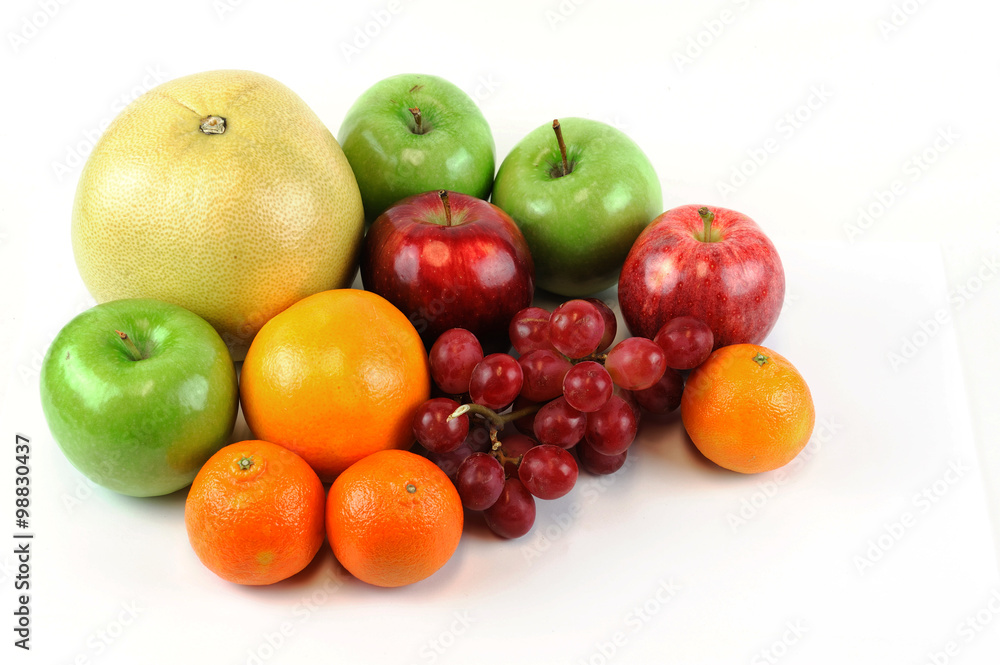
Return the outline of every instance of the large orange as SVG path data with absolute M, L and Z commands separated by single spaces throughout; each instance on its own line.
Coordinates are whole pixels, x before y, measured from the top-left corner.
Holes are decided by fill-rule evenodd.
M 190 542 L 199 559 L 211 570 L 228 581 L 249 585 L 265 585 L 283 580 L 302 570 L 315 556 L 324 540 L 324 488 L 318 477 L 305 461 L 287 449 L 265 441 L 244 441 L 226 446 L 211 457 L 199 471 L 188 493 L 185 508 L 185 522 Z
M 464 516 L 462 504 L 456 489 L 445 473 L 430 460 L 407 451 L 391 450 L 373 454 L 354 464 L 338 477 L 331 487 L 327 501 L 326 520 L 327 534 L 335 556 L 350 573 L 365 582 L 382 587 L 398 587 L 425 579 L 442 567 L 456 551 L 462 533 Z
M 788 360 L 766 347 L 750 344 L 739 344 L 720 348 L 689 375 L 681 400 L 681 413 L 684 426 L 695 445 L 708 459 L 725 468 L 742 473 L 755 473 L 776 469 L 790 462 L 808 442 L 814 426 L 815 414 L 811 393 L 802 376 Z
M 247 423 L 257 437 L 285 446 L 301 455 L 327 483 L 354 462 L 378 450 L 408 448 L 413 444 L 412 420 L 417 407 L 429 397 L 430 379 L 427 355 L 418 333 L 408 319 L 388 301 L 373 293 L 355 289 L 342 289 L 318 293 L 302 300 L 271 319 L 256 336 L 242 366 L 240 388 L 242 406 Z

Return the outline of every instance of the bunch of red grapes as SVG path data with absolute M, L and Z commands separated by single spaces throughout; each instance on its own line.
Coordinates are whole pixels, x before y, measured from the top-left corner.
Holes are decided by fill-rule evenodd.
M 427 455 L 451 477 L 466 508 L 483 511 L 488 527 L 503 538 L 517 538 L 529 532 L 535 520 L 535 498 L 549 500 L 565 496 L 575 485 L 580 467 L 593 474 L 610 474 L 621 468 L 636 436 L 642 411 L 663 414 L 678 408 L 684 384 L 683 371 L 700 365 L 712 351 L 713 335 L 706 323 L 691 317 L 676 318 L 665 324 L 654 338 L 628 337 L 613 345 L 618 329 L 615 313 L 599 299 L 573 299 L 550 312 L 534 306 L 518 311 L 509 326 L 509 336 L 518 358 L 504 352 L 485 355 L 478 340 L 470 331 L 456 327 L 441 334 L 429 352 L 431 375 L 439 391 L 451 397 L 434 397 L 418 407 L 413 424 L 414 434 Z M 512 422 L 517 431 L 503 427 Z

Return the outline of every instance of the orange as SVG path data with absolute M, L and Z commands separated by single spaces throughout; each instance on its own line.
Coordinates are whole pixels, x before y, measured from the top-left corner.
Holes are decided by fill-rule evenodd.
M 681 414 L 684 426 L 695 445 L 708 459 L 725 468 L 742 473 L 756 473 L 776 469 L 790 462 L 807 444 L 814 426 L 815 414 L 811 393 L 802 376 L 788 360 L 766 347 L 750 344 L 740 344 L 719 348 L 688 377 L 681 400 Z
M 425 579 L 442 567 L 455 552 L 462 534 L 464 514 L 462 504 L 456 489 L 445 473 L 428 459 L 407 451 L 391 450 L 373 454 L 352 465 L 331 486 L 327 501 L 326 528 L 333 552 L 342 565 L 358 579 L 381 587 L 398 587 Z
M 353 463 L 377 450 L 409 448 L 413 444 L 412 421 L 417 407 L 429 398 L 430 384 L 428 358 L 420 337 L 405 315 L 383 298 L 371 292 L 353 289 L 325 291 L 305 298 L 268 321 L 254 339 L 241 369 L 240 392 L 244 416 L 255 436 L 286 447 L 302 456 L 327 483 Z
M 168 81 L 136 99 L 112 122 L 91 151 L 77 187 L 72 216 L 72 246 L 81 277 L 96 301 L 143 297 L 168 301 L 194 311 L 216 327 L 236 360 L 242 360 L 255 334 L 268 319 L 306 295 L 351 284 L 364 231 L 364 214 L 357 180 L 340 146 L 318 116 L 293 91 L 272 78 L 251 71 L 223 70 L 193 74 Z
M 228 445 L 211 457 L 199 471 L 188 493 L 185 508 L 185 521 L 190 543 L 203 564 L 223 579 L 244 585 L 267 585 L 283 580 L 301 571 L 314 557 L 322 544 L 324 535 L 324 488 L 317 475 L 301 457 L 282 447 L 265 441 L 251 440 Z

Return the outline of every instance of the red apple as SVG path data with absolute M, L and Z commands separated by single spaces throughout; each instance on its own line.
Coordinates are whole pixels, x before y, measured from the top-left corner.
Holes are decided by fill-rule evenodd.
M 693 316 L 705 322 L 714 333 L 714 348 L 741 343 L 761 343 L 774 326 L 783 302 L 785 282 L 783 268 L 775 247 L 755 222 L 744 214 L 720 207 L 687 205 L 664 212 L 641 233 L 629 252 L 620 275 L 618 293 L 620 308 L 629 331 L 634 335 L 652 338 L 665 323 L 678 316 Z
M 534 290 L 534 265 L 525 239 L 513 220 L 497 206 L 472 196 L 442 190 L 428 192 L 407 198 L 392 206 L 376 219 L 366 236 L 361 257 L 361 274 L 364 288 L 383 296 L 409 317 L 428 349 L 442 332 L 453 327 L 465 328 L 474 333 L 487 353 L 509 350 L 508 326 L 515 313 L 531 304 Z

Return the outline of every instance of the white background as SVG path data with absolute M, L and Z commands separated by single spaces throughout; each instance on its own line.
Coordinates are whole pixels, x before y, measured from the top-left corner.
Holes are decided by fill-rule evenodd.
M 337 662 L 640 662 L 926 663 L 992 663 L 1000 636 L 996 533 L 1000 533 L 1000 420 L 996 407 L 1000 313 L 1000 186 L 996 34 L 1000 7 L 981 2 L 726 0 L 710 2 L 511 1 L 486 5 L 428 0 L 325 3 L 206 0 L 165 3 L 6 1 L 0 13 L 2 87 L 0 181 L 0 491 L 2 502 L 3 661 L 38 663 L 306 662 L 322 656 Z M 646 422 L 630 466 L 606 484 L 584 478 L 572 496 L 541 506 L 535 532 L 519 542 L 500 542 L 473 521 L 456 557 L 431 580 L 397 591 L 370 588 L 343 575 L 327 549 L 302 576 L 268 589 L 234 588 L 199 566 L 182 530 L 183 494 L 139 502 L 93 488 L 61 457 L 45 427 L 37 398 L 37 370 L 50 340 L 74 314 L 93 304 L 75 270 L 69 239 L 71 197 L 88 146 L 122 105 L 153 83 L 217 67 L 254 69 L 295 89 L 336 134 L 346 110 L 360 93 L 382 77 L 408 71 L 443 75 L 475 97 L 494 130 L 499 161 L 524 134 L 555 117 L 577 115 L 616 124 L 644 148 L 662 179 L 665 207 L 706 202 L 739 209 L 757 220 L 779 247 L 789 280 L 785 311 L 767 343 L 799 366 L 813 389 L 820 425 L 803 457 L 783 472 L 747 478 L 714 470 L 685 442 L 676 421 Z M 12 648 L 13 434 L 29 435 L 33 443 L 33 651 Z M 889 358 L 909 340 L 919 349 L 894 368 Z

